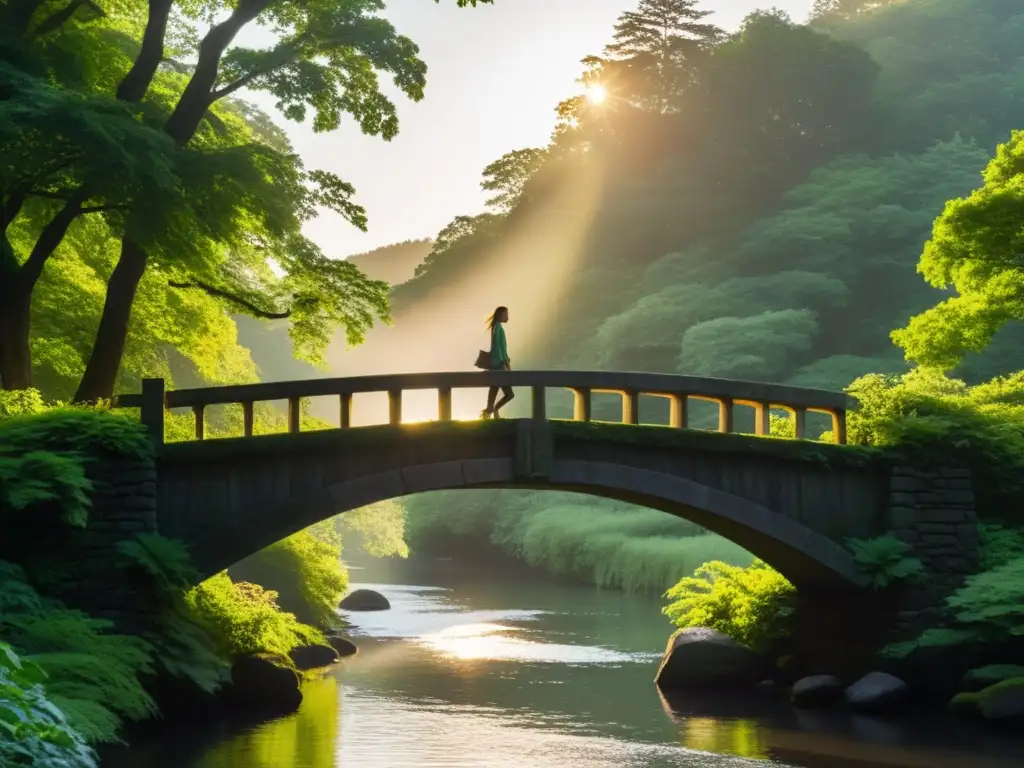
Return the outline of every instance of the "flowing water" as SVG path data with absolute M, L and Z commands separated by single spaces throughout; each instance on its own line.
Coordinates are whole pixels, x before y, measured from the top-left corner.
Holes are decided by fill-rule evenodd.
M 386 594 L 393 606 L 389 612 L 350 614 L 360 653 L 305 686 L 303 706 L 296 714 L 256 726 L 167 727 L 157 737 L 104 757 L 103 766 L 113 768 L 459 768 L 482 767 L 555 768 L 735 768 L 770 764 L 808 768 L 1010 768 L 1024 765 L 1024 740 L 922 716 L 910 720 L 886 721 L 848 715 L 793 711 L 784 699 L 769 693 L 738 697 L 695 696 L 668 704 L 651 681 L 669 631 L 657 600 L 547 582 L 538 578 L 437 561 L 387 562 L 352 570 L 352 580 Z

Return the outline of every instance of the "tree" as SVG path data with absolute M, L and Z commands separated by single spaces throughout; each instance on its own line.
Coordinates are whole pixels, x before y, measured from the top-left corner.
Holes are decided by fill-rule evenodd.
M 389 138 L 398 129 L 393 104 L 379 92 L 375 70 L 392 72 L 400 89 L 417 99 L 422 94 L 425 66 L 415 57 L 416 47 L 381 18 L 370 15 L 384 7 L 379 0 L 298 8 L 283 0 L 254 0 L 237 6 L 226 19 L 212 27 L 200 43 L 195 68 L 179 99 L 151 90 L 172 33 L 186 41 L 195 31 L 179 23 L 187 16 L 170 18 L 171 0 L 150 0 L 145 24 L 126 25 L 142 37 L 127 70 L 106 79 L 120 101 L 136 105 L 150 92 L 143 116 L 162 124 L 163 134 L 184 149 L 213 105 L 243 87 L 263 88 L 277 95 L 287 116 L 302 120 L 309 105 L 316 109 L 315 127 L 321 131 L 335 126 L 343 113 L 352 113 L 365 131 Z M 324 345 L 325 325 L 332 322 L 349 323 L 349 342 L 358 341 L 367 324 L 383 310 L 383 286 L 367 283 L 351 265 L 335 267 L 300 237 L 279 237 L 274 257 L 290 253 L 291 281 L 293 290 L 291 311 L 296 315 L 295 337 L 303 354 Z M 126 210 L 111 225 L 127 229 L 123 258 L 113 272 L 97 339 L 85 376 L 84 398 L 94 399 L 111 393 L 124 346 L 133 293 L 145 269 L 145 235 L 131 231 L 140 226 L 139 215 Z M 24 279 L 14 280 L 19 318 L 27 318 L 31 295 L 43 266 L 63 240 L 72 221 L 97 208 L 89 203 L 96 191 L 74 179 L 61 193 L 65 203 L 42 224 Z M 313 171 L 302 176 L 306 190 L 293 190 L 296 222 L 311 216 L 317 205 L 334 208 L 355 223 L 363 226 L 364 212 L 350 202 L 352 188 L 331 175 Z M 227 50 L 238 30 L 256 20 L 277 24 L 278 44 L 265 51 Z M 185 280 L 174 284 L 201 289 L 262 314 L 277 316 L 283 312 L 262 310 L 245 295 L 231 293 L 232 286 Z M 19 322 L 14 332 L 18 335 L 17 375 L 4 375 L 4 387 L 25 386 L 29 377 L 26 322 Z M 10 30 L 23 30 L 27 41 L 38 35 L 38 27 L 29 32 L 38 5 L 18 4 Z M 23 208 L 24 189 L 5 190 L 3 222 L 8 226 Z M 150 224 L 152 198 L 148 193 L 145 226 Z M 11 342 L 3 342 L 3 359 L 10 359 Z M 66 25 L 78 4 L 58 19 Z M 478 0 L 456 0 L 459 6 L 476 5 Z M 150 230 L 149 247 L 160 239 Z M 177 73 L 188 69 L 175 62 Z M 192 162 L 191 172 L 203 164 Z M 319 285 L 315 295 L 307 290 Z
M 895 4 L 904 0 L 815 0 L 810 13 L 811 19 L 848 19 L 862 13 Z
M 872 135 L 873 115 L 871 104 L 878 68 L 863 49 L 789 20 L 784 14 L 759 12 L 747 19 L 738 33 L 717 47 L 702 77 L 711 121 L 718 133 L 709 137 L 711 157 L 729 168 L 742 167 L 745 178 L 742 189 L 756 200 L 770 199 L 800 180 L 813 168 L 842 152 L 851 152 L 865 145 Z M 735 200 L 737 189 L 730 189 L 730 196 Z
M 713 24 L 701 23 L 711 12 L 697 9 L 698 0 L 640 0 L 637 10 L 622 13 L 614 29 L 613 42 L 605 48 L 606 56 L 614 61 L 613 73 L 629 69 L 632 73 L 628 79 L 635 89 L 630 95 L 637 105 L 660 112 L 678 111 L 680 97 L 696 80 L 696 71 L 710 49 L 724 34 Z
M 905 351 L 907 359 L 925 365 L 948 369 L 956 366 L 968 352 L 980 352 L 989 344 L 998 330 L 1008 323 L 1024 320 L 1024 233 L 1019 225 L 1024 215 L 1024 131 L 1014 131 L 1009 141 L 1001 145 L 983 173 L 984 184 L 966 197 L 949 201 L 942 214 L 935 222 L 931 240 L 924 247 L 917 269 L 932 287 L 946 290 L 953 288 L 956 294 L 911 319 L 907 327 L 893 332 L 892 339 Z
M 510 151 L 484 168 L 483 173 L 484 180 L 481 185 L 484 191 L 496 193 L 487 201 L 487 205 L 507 214 L 516 206 L 523 194 L 525 186 L 541 167 L 547 158 L 547 150 L 532 148 Z
M 693 326 L 682 337 L 677 367 L 678 371 L 700 376 L 776 381 L 783 377 L 798 357 L 812 348 L 819 329 L 815 313 L 809 310 L 787 309 L 767 312 L 747 317 L 720 317 Z

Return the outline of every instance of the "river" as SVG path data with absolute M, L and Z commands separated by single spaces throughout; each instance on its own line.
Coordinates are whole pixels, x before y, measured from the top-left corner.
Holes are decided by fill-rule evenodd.
M 670 707 L 651 682 L 669 631 L 657 600 L 556 583 L 538 577 L 440 561 L 368 562 L 350 571 L 354 582 L 383 592 L 393 604 L 389 612 L 351 614 L 360 653 L 304 687 L 304 701 L 297 714 L 252 727 L 212 724 L 208 727 L 167 726 L 157 737 L 104 756 L 103 768 L 488 768 L 495 766 L 578 768 L 734 768 L 772 764 L 805 768 L 1009 768 L 1024 765 L 1024 740 L 927 717 L 890 722 L 848 715 L 794 711 L 781 697 L 768 693 L 737 697 L 694 696 Z

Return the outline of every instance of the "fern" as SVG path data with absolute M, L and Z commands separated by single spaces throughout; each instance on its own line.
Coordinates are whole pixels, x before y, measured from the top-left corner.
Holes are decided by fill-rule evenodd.
M 82 459 L 77 454 L 67 454 L 36 450 L 15 455 L 12 449 L 0 444 L 0 510 L 25 511 L 47 504 L 53 504 L 60 513 L 60 519 L 71 526 L 86 527 L 90 503 L 89 494 L 92 489 L 92 483 L 87 477 Z
M 79 611 L 68 609 L 58 602 L 38 596 L 25 581 L 21 568 L 0 562 L 0 603 L 5 607 L 0 613 L 0 632 L 21 653 L 47 671 L 49 691 L 66 705 L 69 722 L 93 741 L 117 741 L 116 731 L 123 719 L 143 719 L 156 713 L 156 705 L 140 684 L 139 676 L 151 671 L 152 646 L 143 639 L 109 633 L 111 622 L 92 618 Z
M 276 604 L 276 593 L 254 584 L 232 582 L 226 572 L 222 572 L 186 593 L 186 603 L 192 616 L 202 623 L 218 641 L 221 654 L 231 658 L 256 653 L 270 653 L 286 657 L 294 647 L 311 644 L 326 644 L 326 639 L 322 632 L 298 621 L 293 614 L 280 611 Z
M 1024 529 L 1018 528 L 1007 528 L 998 524 L 979 524 L 981 563 L 981 572 L 1003 565 L 1024 553 Z
M 35 389 L 26 389 L 24 390 L 0 390 L 0 419 L 5 418 L 35 414 L 44 411 L 46 407 L 40 392 Z
M 134 538 L 117 543 L 117 551 L 132 564 L 141 568 L 155 583 L 161 597 L 170 597 L 179 591 L 190 587 L 199 582 L 199 573 L 192 564 L 187 548 L 182 542 L 151 533 L 139 533 Z
M 848 539 L 847 545 L 861 569 L 870 579 L 871 586 L 875 589 L 883 589 L 898 581 L 919 579 L 924 573 L 924 567 L 921 559 L 907 556 L 910 546 L 896 538 L 894 534 L 889 534 L 871 539 Z
M 930 628 L 914 641 L 888 645 L 883 651 L 885 655 L 897 658 L 905 657 L 920 649 L 983 644 L 998 644 L 1014 638 L 1024 637 L 1024 554 L 997 567 L 968 578 L 963 586 L 945 600 L 951 616 L 947 626 Z
M 664 595 L 672 601 L 662 611 L 677 627 L 705 627 L 717 630 L 754 649 L 765 650 L 774 642 L 788 635 L 788 620 L 792 614 L 792 605 L 795 589 L 782 575 L 759 559 L 746 569 L 718 561 L 707 562 L 695 571 L 694 576 L 683 578 Z
M 130 565 L 139 568 L 151 582 L 154 596 L 159 608 L 159 623 L 154 631 L 146 633 L 146 637 L 156 650 L 157 663 L 171 676 L 189 680 L 206 693 L 214 693 L 228 679 L 228 665 L 219 652 L 217 643 L 204 624 L 191 614 L 184 596 L 186 591 L 199 580 L 198 573 L 192 564 L 186 548 L 181 542 L 165 538 L 156 534 L 141 533 L 136 538 L 118 543 L 118 552 Z
M 44 688 L 47 676 L 39 666 L 18 656 L 10 645 L 0 642 L 0 766 L 29 765 L 35 768 L 97 768 L 96 754 L 86 745 L 84 737 L 72 728 L 55 698 L 49 696 Z
M 14 454 L 36 450 L 48 450 L 93 455 L 104 453 L 135 458 L 149 458 L 154 456 L 154 447 L 145 430 L 135 418 L 126 413 L 110 411 L 93 407 L 64 407 L 51 409 L 40 413 L 0 418 L 0 444 Z

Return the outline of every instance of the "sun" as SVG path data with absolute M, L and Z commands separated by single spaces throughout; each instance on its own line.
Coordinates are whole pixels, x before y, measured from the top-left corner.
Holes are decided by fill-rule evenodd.
M 602 104 L 606 101 L 608 95 L 605 86 L 599 83 L 594 83 L 587 86 L 586 91 L 586 96 L 587 100 L 591 105 L 598 106 Z

